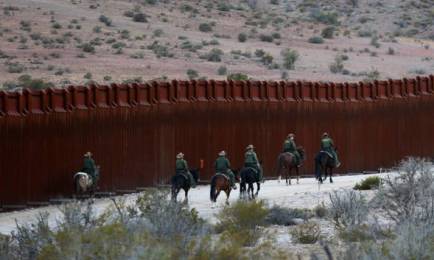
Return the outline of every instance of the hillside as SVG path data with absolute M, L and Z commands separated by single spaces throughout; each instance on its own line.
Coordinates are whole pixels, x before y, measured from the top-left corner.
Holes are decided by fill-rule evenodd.
M 217 1 L 207 0 L 189 1 L 159 0 L 5 0 L 0 3 L 0 69 L 2 87 L 10 89 L 22 86 L 45 87 L 48 81 L 59 87 L 71 84 L 84 84 L 95 81 L 101 84 L 153 80 L 200 78 L 225 79 L 228 74 L 241 73 L 253 79 L 270 80 L 284 79 L 295 80 L 350 81 L 408 77 L 432 73 L 434 69 L 434 2 L 430 0 L 413 1 L 405 0 L 376 1 L 372 0 L 279 0 Z

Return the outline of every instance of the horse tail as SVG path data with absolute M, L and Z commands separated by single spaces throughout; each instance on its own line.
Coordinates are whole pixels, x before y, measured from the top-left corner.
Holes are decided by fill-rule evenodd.
M 216 176 L 213 176 L 211 180 L 210 198 L 211 202 L 215 202 L 216 190 L 216 178 L 217 180 Z
M 315 175 L 317 179 L 319 179 L 321 175 L 320 168 L 320 162 L 321 158 L 320 160 L 321 155 L 319 153 L 315 158 Z

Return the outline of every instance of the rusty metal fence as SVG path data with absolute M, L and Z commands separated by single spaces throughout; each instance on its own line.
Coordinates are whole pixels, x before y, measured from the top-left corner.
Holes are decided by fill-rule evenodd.
M 434 76 L 411 79 L 377 81 L 370 83 L 345 83 L 238 81 L 174 81 L 166 83 L 151 82 L 143 84 L 75 86 L 64 89 L 50 89 L 38 91 L 25 90 L 21 93 L 0 92 L 0 205 L 23 204 L 42 201 L 55 197 L 69 195 L 73 192 L 72 176 L 81 166 L 84 152 L 93 151 L 95 160 L 101 167 L 100 188 L 106 191 L 129 189 L 168 182 L 174 171 L 175 154 L 180 151 L 184 152 L 191 167 L 201 167 L 201 179 L 208 179 L 213 173 L 212 165 L 219 151 L 225 149 L 234 168 L 242 167 L 245 146 L 251 143 L 255 145 L 267 176 L 273 175 L 277 155 L 281 151 L 284 138 L 290 132 L 295 132 L 298 145 L 302 145 L 308 154 L 301 174 L 313 174 L 313 158 L 319 149 L 319 143 L 322 132 L 329 132 L 337 145 L 342 163 L 341 173 L 393 166 L 399 160 L 408 155 L 429 156 L 434 155 Z

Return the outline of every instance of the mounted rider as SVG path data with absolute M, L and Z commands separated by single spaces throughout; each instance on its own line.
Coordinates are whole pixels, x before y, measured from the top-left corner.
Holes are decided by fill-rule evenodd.
M 333 140 L 329 137 L 328 133 L 324 132 L 326 133 L 323 133 L 321 141 L 321 151 L 324 151 L 328 153 L 332 156 L 335 161 L 336 168 L 340 166 L 340 164 L 335 148 Z
M 97 167 L 92 157 L 92 153 L 90 152 L 88 152 L 84 154 L 83 168 L 82 168 L 81 172 L 84 172 L 90 176 L 92 180 L 92 184 L 95 188 L 97 184 Z
M 235 176 L 231 169 L 230 168 L 230 163 L 226 156 L 226 152 L 225 151 L 221 151 L 218 155 L 218 157 L 215 162 L 215 169 L 216 173 L 221 173 L 228 177 L 230 181 L 232 189 L 236 189 L 235 180 Z
M 263 177 L 262 171 L 257 155 L 254 150 L 254 146 L 251 144 L 246 147 L 245 158 L 244 167 L 248 167 L 252 168 L 257 172 L 259 181 L 262 181 Z
M 180 174 L 187 178 L 190 182 L 191 187 L 194 188 L 196 187 L 196 183 L 192 175 L 189 170 L 187 162 L 184 158 L 184 155 L 181 151 L 176 157 L 176 174 Z
M 297 149 L 297 147 L 295 143 L 295 134 L 291 133 L 290 133 L 285 140 L 283 146 L 283 153 L 287 153 L 286 152 L 293 154 L 295 159 L 295 164 L 296 162 L 297 167 L 300 167 L 302 162 L 301 160 L 301 156 Z

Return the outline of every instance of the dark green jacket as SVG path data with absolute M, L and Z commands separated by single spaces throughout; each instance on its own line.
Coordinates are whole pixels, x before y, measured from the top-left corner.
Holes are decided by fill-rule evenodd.
M 90 174 L 94 174 L 95 172 L 96 167 L 95 163 L 93 159 L 89 157 L 85 157 L 87 158 L 84 158 L 83 167 L 82 171 L 87 173 Z
M 283 150 L 288 152 L 292 152 L 296 151 L 296 145 L 294 141 L 295 140 L 290 139 L 286 139 L 283 146 Z
M 256 153 L 253 151 L 247 151 L 245 154 L 245 163 L 248 164 L 257 164 L 259 163 L 258 160 Z
M 228 159 L 224 156 L 220 156 L 216 159 L 215 164 L 215 168 L 216 172 L 226 173 L 227 171 L 230 167 L 230 163 Z
M 177 159 L 176 162 L 176 169 L 177 173 L 179 171 L 186 171 L 187 173 L 188 169 L 188 165 L 186 160 L 182 159 Z
M 327 137 L 326 137 L 321 140 L 321 149 L 324 150 L 331 150 L 334 146 L 333 140 L 331 138 Z

